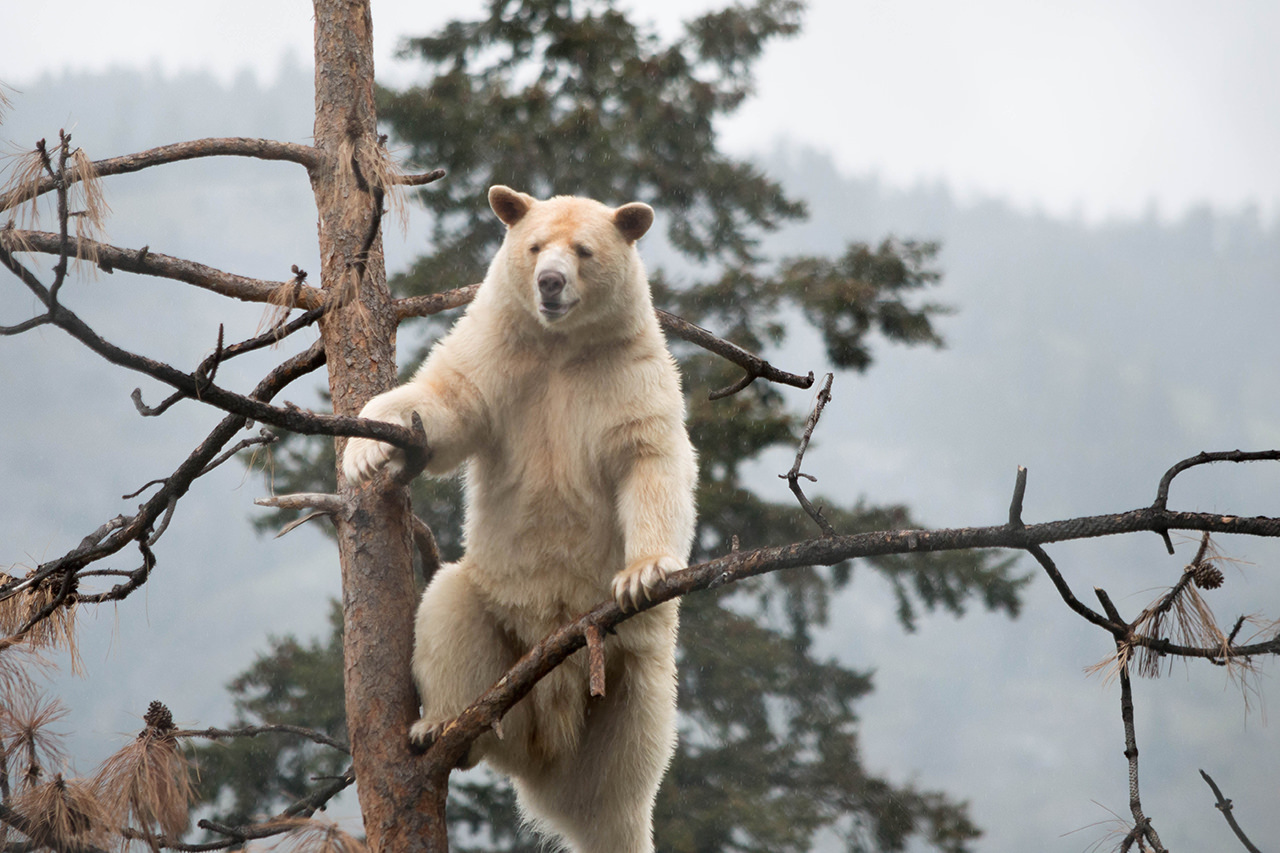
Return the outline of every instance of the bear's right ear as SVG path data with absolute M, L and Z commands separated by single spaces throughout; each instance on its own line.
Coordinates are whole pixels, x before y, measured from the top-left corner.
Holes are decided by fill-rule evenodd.
M 491 207 L 500 220 L 510 227 L 514 226 L 528 211 L 536 200 L 530 196 L 502 185 L 495 185 L 488 191 L 488 199 Z
M 632 202 L 616 209 L 613 217 L 616 226 L 629 243 L 633 243 L 645 234 L 651 226 L 654 220 L 654 211 L 649 205 L 639 202 Z

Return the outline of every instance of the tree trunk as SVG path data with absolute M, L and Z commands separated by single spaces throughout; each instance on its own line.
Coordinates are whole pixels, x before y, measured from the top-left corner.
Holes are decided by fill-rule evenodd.
M 346 712 L 360 804 L 371 851 L 447 850 L 444 817 L 445 779 L 428 779 L 421 758 L 409 752 L 407 730 L 417 715 L 418 702 L 410 677 L 413 619 L 417 598 L 412 576 L 410 513 L 406 489 L 389 484 L 352 493 L 351 510 L 336 522 L 342 571 L 344 619 L 344 669 Z M 322 285 L 329 299 L 347 298 L 349 304 L 328 314 L 322 324 L 334 413 L 354 416 L 371 396 L 394 385 L 396 316 L 387 287 L 377 223 L 382 200 L 368 181 L 375 177 L 359 165 L 360 152 L 374 151 L 377 145 L 371 19 L 368 0 L 315 0 L 315 144 L 324 160 L 311 174 L 317 204 Z M 339 470 L 339 491 L 350 493 Z M 346 440 L 338 439 L 339 460 Z

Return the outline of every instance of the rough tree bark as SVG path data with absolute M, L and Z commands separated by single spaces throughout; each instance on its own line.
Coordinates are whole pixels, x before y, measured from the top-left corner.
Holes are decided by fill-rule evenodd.
M 335 518 L 342 571 L 344 619 L 344 670 L 347 719 L 360 804 L 371 851 L 447 850 L 444 819 L 445 779 L 427 779 L 420 756 L 410 754 L 406 732 L 417 715 L 417 698 L 409 678 L 413 617 L 417 598 L 412 577 L 410 514 L 406 489 L 390 481 L 350 494 L 349 509 Z M 349 299 L 351 303 L 329 313 L 322 324 L 334 413 L 354 416 L 369 398 L 395 384 L 396 312 L 387 287 L 378 228 L 382 204 L 381 191 L 369 169 L 367 154 L 378 150 L 373 88 L 372 24 L 368 0 L 315 0 L 315 144 L 324 162 L 310 173 L 318 209 L 322 286 L 329 299 Z M 346 439 L 338 439 L 339 459 Z M 351 492 L 340 478 L 340 492 Z

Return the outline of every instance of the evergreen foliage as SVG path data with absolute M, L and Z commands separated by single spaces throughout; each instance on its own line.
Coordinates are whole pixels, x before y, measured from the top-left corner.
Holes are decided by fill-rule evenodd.
M 403 295 L 440 291 L 478 281 L 503 232 L 482 199 L 489 185 L 503 183 L 539 196 L 570 192 L 617 203 L 640 199 L 653 205 L 682 267 L 651 272 L 657 304 L 754 352 L 769 352 L 795 333 L 819 333 L 833 367 L 860 372 L 871 366 L 876 342 L 942 345 L 931 320 L 946 309 L 920 296 L 939 281 L 933 243 L 907 241 L 850 244 L 841 257 L 763 258 L 760 237 L 804 215 L 804 206 L 749 162 L 734 160 L 717 149 L 714 121 L 735 109 L 751 91 L 751 67 L 769 40 L 798 30 L 802 5 L 794 0 L 759 0 L 698 17 L 670 44 L 638 26 L 608 0 L 490 0 L 485 18 L 450 23 L 433 36 L 407 41 L 403 52 L 422 59 L 430 82 L 398 92 L 381 91 L 380 116 L 417 165 L 446 168 L 448 177 L 417 196 L 432 215 L 432 251 L 391 283 Z M 692 596 L 683 605 L 680 663 L 681 744 L 660 795 L 656 824 L 658 849 L 677 851 L 805 851 L 822 838 L 838 838 L 846 850 L 903 850 L 912 839 L 943 851 L 964 851 L 979 833 L 960 802 L 867 773 L 859 757 L 855 703 L 872 689 L 871 676 L 814 656 L 813 636 L 825 624 L 833 595 L 851 581 L 852 566 L 781 572 L 728 590 Z M 700 455 L 699 521 L 693 561 L 726 551 L 735 536 L 744 549 L 813 537 L 817 530 L 784 489 L 765 499 L 742 483 L 742 466 L 771 448 L 795 448 L 802 424 L 779 390 L 759 380 L 738 394 L 712 402 L 707 392 L 735 383 L 741 369 L 674 341 L 684 376 L 691 435 Z M 922 608 L 962 613 L 968 600 L 1016 616 L 1022 579 L 1007 561 L 980 552 L 871 558 L 864 563 L 893 585 L 903 625 L 910 629 Z M 333 640 L 310 649 L 330 655 L 332 671 L 289 669 L 290 660 L 310 660 L 294 640 L 281 641 L 232 687 L 245 720 L 282 721 L 310 711 L 306 725 L 341 734 L 339 624 Z M 263 811 L 302 774 L 337 772 L 304 748 L 251 756 L 252 779 L 210 758 L 216 747 L 202 751 L 202 783 L 208 799 Z M 456 785 L 450 808 L 458 850 L 533 850 L 536 844 L 517 826 L 509 790 L 482 777 Z M 332 489 L 333 455 L 330 443 L 292 438 L 273 470 L 277 491 Z M 433 527 L 447 560 L 461 551 L 459 484 L 421 480 L 414 489 L 415 510 Z M 905 507 L 840 506 L 814 499 L 839 533 L 918 526 Z M 427 339 L 442 329 L 441 321 L 426 321 Z

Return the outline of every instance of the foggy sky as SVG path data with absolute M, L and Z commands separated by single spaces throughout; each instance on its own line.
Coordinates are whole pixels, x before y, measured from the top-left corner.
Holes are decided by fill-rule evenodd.
M 1201 203 L 1228 210 L 1253 204 L 1273 216 L 1280 198 L 1280 164 L 1272 153 L 1280 147 L 1280 55 L 1273 43 L 1280 28 L 1280 5 L 1260 0 L 1239 0 L 1210 4 L 1188 0 L 1047 0 L 982 0 L 961 4 L 935 0 L 812 0 L 801 36 L 772 46 L 759 68 L 758 96 L 723 127 L 729 150 L 756 150 L 779 135 L 832 152 L 845 172 L 880 175 L 896 186 L 943 182 L 967 197 L 1001 197 L 1027 208 L 1094 221 L 1155 213 L 1168 220 Z M 67 68 L 101 70 L 116 65 L 182 70 L 212 69 L 225 81 L 248 69 L 269 80 L 287 53 L 306 63 L 311 51 L 311 5 L 304 0 L 240 1 L 177 4 L 140 0 L 122 5 L 70 0 L 55 7 L 8 3 L 0 33 L 0 79 L 12 86 Z M 479 12 L 480 0 L 373 0 L 379 75 L 385 82 L 408 83 L 415 73 L 412 65 L 393 59 L 395 47 L 405 35 L 422 35 L 449 18 Z M 711 0 L 648 0 L 628 4 L 670 36 L 686 16 L 721 5 Z

